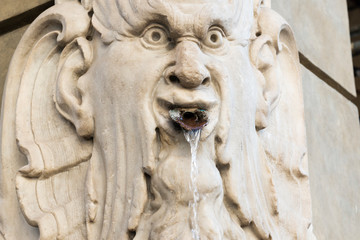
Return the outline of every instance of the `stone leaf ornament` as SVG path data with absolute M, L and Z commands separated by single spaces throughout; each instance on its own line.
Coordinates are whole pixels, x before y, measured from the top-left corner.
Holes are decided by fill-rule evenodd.
M 30 25 L 19 44 L 10 66 L 3 99 L 1 139 L 0 239 L 122 239 L 165 239 L 195 239 L 191 223 L 190 150 L 180 127 L 173 122 L 169 114 L 174 108 L 206 110 L 208 123 L 203 125 L 197 154 L 199 170 L 197 186 L 200 197 L 198 204 L 199 239 L 312 239 L 311 210 L 301 81 L 298 54 L 291 28 L 270 6 L 270 1 L 203 1 L 117 0 L 71 1 L 59 0 Z

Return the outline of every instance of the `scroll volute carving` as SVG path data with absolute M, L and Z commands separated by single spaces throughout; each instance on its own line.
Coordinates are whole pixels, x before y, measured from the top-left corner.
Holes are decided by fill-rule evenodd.
M 8 77 L 8 81 L 21 81 L 18 95 L 16 113 L 16 135 L 20 150 L 27 156 L 28 164 L 21 168 L 16 180 L 16 186 L 20 205 L 26 219 L 32 225 L 40 228 L 40 239 L 53 239 L 66 236 L 70 233 L 80 233 L 84 230 L 81 224 L 83 222 L 82 217 L 70 217 L 76 215 L 85 217 L 85 211 L 83 203 L 84 185 L 87 168 L 87 160 L 91 157 L 92 140 L 86 140 L 82 136 L 90 137 L 92 133 L 91 117 L 87 115 L 83 109 L 86 104 L 86 96 L 79 99 L 75 99 L 63 93 L 70 88 L 74 88 L 70 91 L 80 98 L 81 88 L 72 86 L 78 82 L 78 78 L 86 71 L 91 61 L 92 51 L 86 39 L 90 26 L 90 19 L 86 10 L 76 0 L 56 5 L 45 11 L 29 26 L 16 51 Z M 74 122 L 78 133 L 77 135 L 73 127 L 59 114 L 54 106 L 54 97 L 59 96 L 56 92 L 56 85 L 59 92 L 64 94 L 57 98 L 57 106 L 65 118 L 72 119 L 76 111 L 84 121 Z M 22 72 L 21 76 L 15 73 Z M 60 78 L 64 82 L 59 82 Z

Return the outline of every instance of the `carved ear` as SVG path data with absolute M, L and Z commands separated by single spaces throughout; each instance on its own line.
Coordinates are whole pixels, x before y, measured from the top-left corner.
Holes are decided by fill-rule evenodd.
M 259 97 L 256 115 L 256 128 L 261 129 L 265 128 L 268 124 L 267 120 L 269 115 L 276 105 L 280 94 L 279 89 L 279 84 L 278 80 L 279 76 L 279 72 L 277 71 L 276 50 L 270 36 L 266 34 L 262 34 L 255 39 L 252 43 L 250 50 L 250 56 L 253 63 L 256 69 L 255 71 L 259 86 Z
M 250 49 L 250 56 L 256 72 L 259 85 L 260 85 L 259 99 L 256 117 L 256 128 L 260 130 L 268 126 L 269 117 L 274 108 L 278 105 L 280 96 L 286 87 L 281 82 L 285 75 L 291 72 L 299 73 L 298 54 L 294 36 L 292 31 L 288 24 L 278 15 L 270 9 L 261 5 L 256 14 L 257 26 L 256 24 L 253 30 L 253 37 Z M 299 76 L 293 75 L 289 80 L 299 78 Z
M 84 37 L 79 37 L 65 47 L 60 57 L 57 78 L 55 100 L 57 109 L 62 115 L 64 117 L 73 123 L 79 135 L 85 137 L 90 137 L 93 135 L 94 125 L 89 99 L 87 96 L 88 93 L 84 87 L 83 83 L 85 79 L 81 77 L 88 69 L 92 60 L 92 48 L 88 41 Z

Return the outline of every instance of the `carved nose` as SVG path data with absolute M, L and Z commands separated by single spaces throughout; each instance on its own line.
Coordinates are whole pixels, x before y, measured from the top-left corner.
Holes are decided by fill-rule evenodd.
M 169 77 L 169 80 L 174 83 L 178 83 L 185 88 L 195 88 L 203 84 L 207 84 L 210 80 L 210 74 L 204 64 L 202 60 L 202 53 L 199 47 L 195 42 L 189 41 L 184 41 L 179 43 L 176 47 L 176 58 L 175 69 Z

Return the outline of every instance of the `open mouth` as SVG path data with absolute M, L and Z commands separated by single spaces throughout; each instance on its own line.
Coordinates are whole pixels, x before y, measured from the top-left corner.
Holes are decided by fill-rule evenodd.
M 219 103 L 217 98 L 210 96 L 193 96 L 184 94 L 180 97 L 174 94 L 168 94 L 167 92 L 166 96 L 157 96 L 155 103 L 156 115 L 159 126 L 172 136 L 177 136 L 180 132 L 180 130 L 193 131 L 202 130 L 202 137 L 205 138 L 213 131 L 218 119 Z
M 206 110 L 197 108 L 177 108 L 169 110 L 169 112 L 170 116 L 173 121 L 180 125 L 181 128 L 188 131 L 194 131 L 199 130 L 206 126 L 208 123 L 208 115 Z
M 215 103 L 204 101 L 197 101 L 192 103 L 184 102 L 176 103 L 172 103 L 163 99 L 158 99 L 158 103 L 164 111 L 163 113 L 167 115 L 167 117 L 184 130 L 191 131 L 199 130 L 205 127 L 209 122 L 209 110 L 213 107 Z

